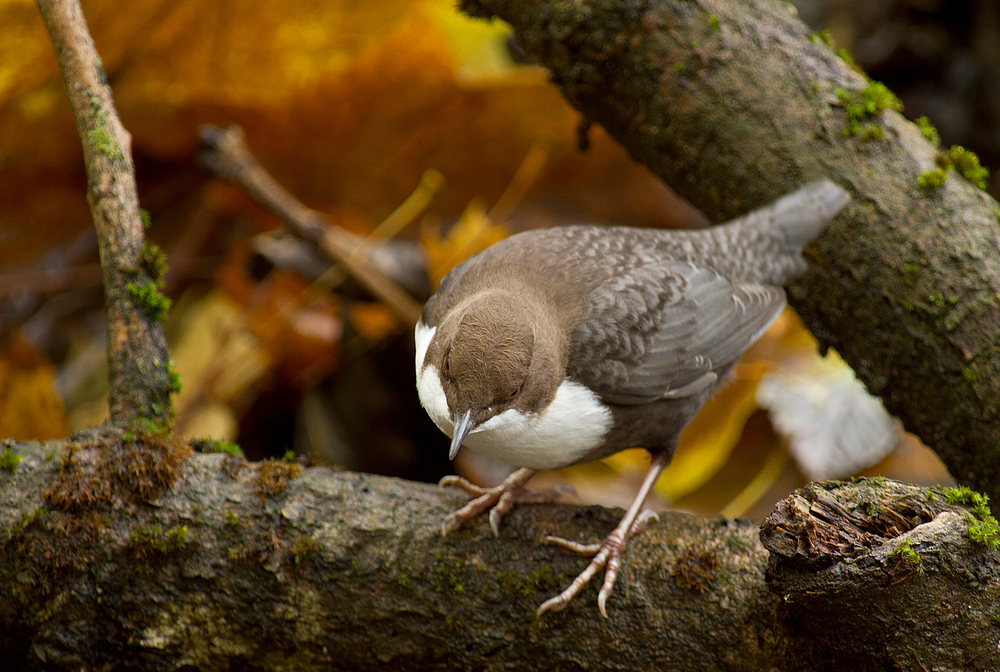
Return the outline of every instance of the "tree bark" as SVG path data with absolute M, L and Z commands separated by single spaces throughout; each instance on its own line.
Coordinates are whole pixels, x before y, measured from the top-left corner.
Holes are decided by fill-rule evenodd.
M 181 445 L 135 446 L 126 437 L 117 445 L 90 447 L 82 436 L 69 452 L 60 442 L 14 446 L 24 458 L 13 476 L 0 471 L 0 640 L 6 670 L 63 669 L 199 670 L 262 669 L 551 669 L 696 670 L 989 669 L 997 666 L 995 605 L 1000 592 L 997 555 L 969 538 L 966 506 L 949 503 L 946 493 L 879 481 L 813 486 L 792 498 L 765 524 L 764 550 L 755 527 L 745 522 L 666 514 L 632 541 L 605 620 L 596 609 L 597 584 L 589 587 L 564 611 L 535 617 L 536 606 L 568 585 L 587 561 L 539 540 L 550 534 L 583 540 L 599 539 L 616 524 L 619 511 L 564 505 L 522 506 L 507 516 L 496 539 L 484 519 L 443 538 L 439 524 L 465 497 L 397 479 L 309 468 L 274 460 L 249 465 L 239 457 L 192 453 Z
M 176 390 L 176 379 L 171 375 L 166 339 L 158 320 L 170 304 L 162 294 L 162 270 L 152 249 L 146 246 L 136 189 L 130 136 L 122 125 L 113 104 L 111 90 L 77 0 L 38 0 L 38 5 L 62 71 L 83 148 L 88 184 L 88 199 L 97 234 L 104 279 L 107 328 L 110 419 L 117 424 L 133 424 L 142 419 L 162 428 L 170 419 L 170 393 Z
M 939 455 L 957 480 L 989 494 L 996 508 L 1000 502 L 1000 394 L 996 383 L 1000 378 L 1000 210 L 994 200 L 952 171 L 940 189 L 920 189 L 917 178 L 937 166 L 937 151 L 913 124 L 889 108 L 869 120 L 885 137 L 871 140 L 843 136 L 848 123 L 838 90 L 859 91 L 869 83 L 820 40 L 810 41 L 791 4 L 778 0 L 647 0 L 625 3 L 608 0 L 467 0 L 462 7 L 474 16 L 496 15 L 510 23 L 528 54 L 550 69 L 552 78 L 572 104 L 598 123 L 680 194 L 717 221 L 725 221 L 818 178 L 829 177 L 852 193 L 853 201 L 812 246 L 810 272 L 791 287 L 790 301 L 823 345 L 835 347 L 885 406 Z

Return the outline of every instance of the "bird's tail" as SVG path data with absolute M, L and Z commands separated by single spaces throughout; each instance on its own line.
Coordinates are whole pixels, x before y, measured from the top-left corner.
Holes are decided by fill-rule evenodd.
M 771 230 L 780 229 L 784 234 L 784 253 L 796 254 L 823 229 L 826 224 L 850 201 L 850 196 L 846 191 L 828 179 L 824 179 L 805 186 L 748 215 L 748 219 L 760 219 L 759 224 Z

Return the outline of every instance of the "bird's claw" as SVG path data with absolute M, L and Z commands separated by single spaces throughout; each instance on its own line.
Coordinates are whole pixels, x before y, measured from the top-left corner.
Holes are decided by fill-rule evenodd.
M 651 510 L 643 510 L 624 534 L 618 527 L 599 544 L 584 544 L 553 536 L 546 537 L 545 541 L 586 557 L 594 557 L 590 563 L 563 592 L 540 605 L 537 611 L 538 616 L 549 610 L 556 611 L 562 610 L 583 588 L 599 570 L 605 568 L 605 578 L 598 595 L 598 607 L 603 617 L 607 618 L 606 602 L 613 589 L 621 564 L 621 556 L 627 540 L 644 529 L 650 521 L 658 519 L 657 515 Z
M 545 501 L 551 501 L 552 497 L 547 498 L 545 491 L 524 491 L 524 485 L 537 471 L 525 468 L 516 471 L 505 479 L 500 485 L 492 488 L 485 488 L 476 485 L 463 478 L 456 476 L 446 476 L 439 481 L 439 487 L 457 487 L 475 498 L 464 506 L 446 517 L 442 523 L 442 533 L 447 534 L 457 529 L 465 522 L 491 509 L 489 516 L 490 527 L 495 536 L 499 534 L 499 524 L 503 516 L 512 508 L 515 503 Z

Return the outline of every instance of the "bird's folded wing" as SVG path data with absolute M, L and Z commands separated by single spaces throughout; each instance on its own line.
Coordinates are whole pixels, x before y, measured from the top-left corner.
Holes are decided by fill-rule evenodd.
M 571 336 L 571 361 L 580 363 L 570 367 L 569 376 L 596 391 L 606 402 L 618 404 L 639 404 L 697 394 L 715 382 L 777 317 L 786 301 L 782 288 L 733 281 L 706 267 L 689 264 L 649 264 L 602 284 L 590 294 L 588 307 Z

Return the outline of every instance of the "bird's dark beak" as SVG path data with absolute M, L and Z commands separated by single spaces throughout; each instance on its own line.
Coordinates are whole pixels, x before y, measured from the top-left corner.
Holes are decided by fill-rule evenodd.
M 471 419 L 471 409 L 461 413 L 456 413 L 454 417 L 453 434 L 452 441 L 449 453 L 449 460 L 454 459 L 466 436 L 477 426 Z

